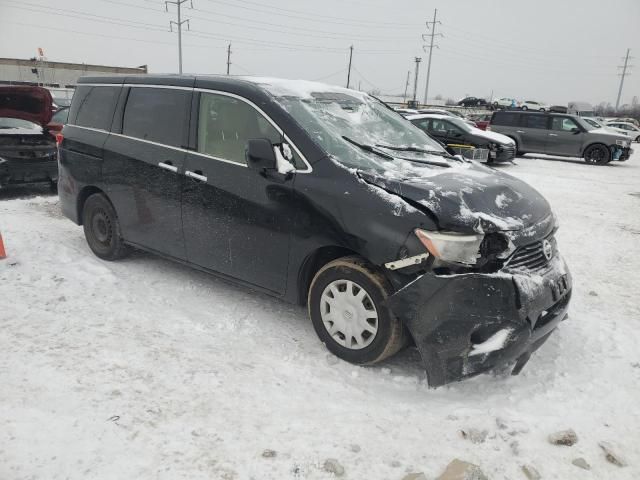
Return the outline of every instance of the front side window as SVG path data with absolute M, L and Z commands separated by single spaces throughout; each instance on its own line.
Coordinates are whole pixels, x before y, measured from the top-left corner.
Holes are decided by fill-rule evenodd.
M 267 138 L 274 145 L 282 143 L 282 137 L 273 125 L 259 112 L 249 104 L 239 99 L 223 95 L 203 93 L 200 99 L 198 131 L 198 152 L 237 163 L 245 164 L 245 150 L 249 139 Z M 296 166 L 301 166 L 296 162 Z
M 104 86 L 79 86 L 71 108 L 70 118 L 74 118 L 74 124 L 86 127 L 109 131 L 110 129 L 116 104 L 120 93 L 121 87 L 117 86 L 112 87 Z
M 188 121 L 188 115 L 191 92 L 186 90 L 139 87 L 132 87 L 129 93 L 123 119 L 123 135 L 176 147 L 180 147 L 186 143 L 184 139 Z
M 579 128 L 575 121 L 573 119 L 566 117 L 553 117 L 552 122 L 552 130 L 570 132 L 575 129 Z

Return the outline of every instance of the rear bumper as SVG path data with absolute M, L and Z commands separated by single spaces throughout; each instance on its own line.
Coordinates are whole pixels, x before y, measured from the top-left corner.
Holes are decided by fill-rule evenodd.
M 545 271 L 530 275 L 520 273 L 468 274 L 445 276 L 423 275 L 390 297 L 389 306 L 408 328 L 424 361 L 430 386 L 435 387 L 467 378 L 517 360 L 513 373 L 518 373 L 532 354 L 566 316 L 571 294 L 572 280 L 563 260 L 557 255 L 551 261 Z
M 36 160 L 4 158 L 0 158 L 0 186 L 37 183 L 53 183 L 57 181 L 58 177 L 58 166 L 55 152 L 45 158 Z

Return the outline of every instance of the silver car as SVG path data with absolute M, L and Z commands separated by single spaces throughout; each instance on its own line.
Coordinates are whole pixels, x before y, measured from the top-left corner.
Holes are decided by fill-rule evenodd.
M 518 154 L 535 153 L 563 156 L 582 157 L 588 163 L 603 165 L 613 160 L 626 161 L 632 152 L 629 137 L 603 128 L 596 128 L 579 116 L 557 113 L 540 113 L 516 111 L 500 111 L 494 113 L 487 129 L 503 134 L 515 140 Z

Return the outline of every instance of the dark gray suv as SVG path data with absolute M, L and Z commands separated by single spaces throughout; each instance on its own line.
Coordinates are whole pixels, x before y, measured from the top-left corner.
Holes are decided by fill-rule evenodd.
M 541 113 L 510 111 L 500 111 L 493 114 L 487 130 L 498 132 L 512 138 L 516 143 L 518 154 L 531 153 L 540 153 L 563 156 L 582 157 L 588 163 L 602 165 L 614 160 L 624 161 L 628 159 L 631 153 L 629 137 L 601 128 L 597 128 L 577 116 L 558 113 Z

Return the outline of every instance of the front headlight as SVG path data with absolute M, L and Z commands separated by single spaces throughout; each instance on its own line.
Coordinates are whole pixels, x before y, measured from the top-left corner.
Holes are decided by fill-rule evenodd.
M 445 262 L 459 263 L 469 265 L 475 265 L 480 255 L 478 251 L 485 235 L 472 235 L 460 234 L 452 232 L 438 232 L 416 229 L 415 234 L 431 255 Z

